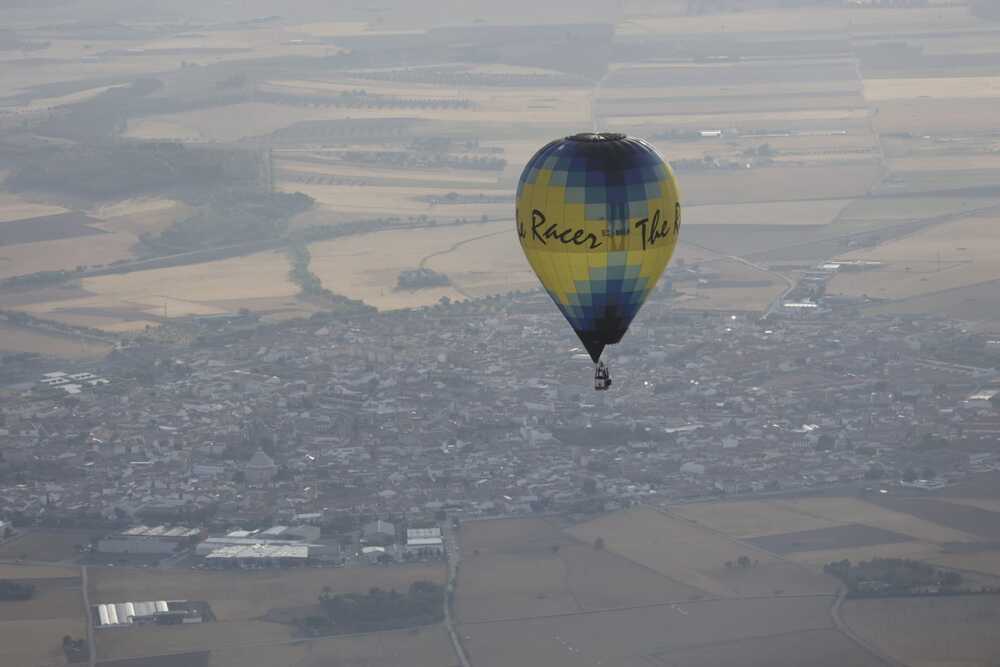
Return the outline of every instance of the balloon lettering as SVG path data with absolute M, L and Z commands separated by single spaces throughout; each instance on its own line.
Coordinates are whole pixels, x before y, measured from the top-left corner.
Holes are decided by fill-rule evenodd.
M 564 244 L 571 244 L 579 246 L 587 245 L 591 249 L 595 249 L 603 245 L 594 234 L 582 229 L 569 227 L 561 229 L 555 224 L 550 224 L 546 227 L 546 219 L 543 213 L 536 208 L 532 211 L 531 230 L 532 239 L 546 246 L 548 239 L 554 239 Z M 524 224 L 518 221 L 518 233 L 521 238 L 525 238 Z
M 651 223 L 649 217 L 638 220 L 634 223 L 636 228 L 641 231 L 642 248 L 644 251 L 647 247 L 647 243 L 653 246 L 659 238 L 669 236 L 669 226 L 660 230 L 660 220 L 661 214 L 660 210 L 655 210 Z

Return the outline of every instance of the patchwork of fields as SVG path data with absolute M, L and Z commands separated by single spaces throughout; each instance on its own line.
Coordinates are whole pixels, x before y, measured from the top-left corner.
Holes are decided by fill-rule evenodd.
M 276 64 L 247 78 L 213 79 L 194 70 L 170 77 L 154 97 L 165 104 L 128 119 L 123 136 L 136 140 L 262 146 L 273 152 L 272 183 L 278 191 L 307 193 L 321 205 L 302 219 L 311 224 L 424 216 L 441 224 L 486 217 L 498 235 L 479 238 L 471 231 L 401 230 L 313 244 L 314 269 L 326 288 L 382 309 L 405 308 L 537 287 L 509 230 L 512 194 L 522 165 L 549 138 L 592 128 L 626 131 L 649 138 L 678 170 L 688 229 L 677 258 L 694 260 L 706 248 L 716 255 L 704 268 L 720 274 L 718 285 L 684 285 L 674 300 L 683 309 L 764 311 L 786 287 L 782 277 L 729 261 L 729 255 L 805 266 L 835 258 L 884 260 L 883 270 L 837 277 L 829 293 L 889 300 L 870 306 L 875 312 L 937 313 L 989 321 L 997 269 L 990 261 L 992 218 L 955 218 L 958 213 L 994 205 L 1000 165 L 991 136 L 999 79 L 990 66 L 1000 49 L 961 6 L 896 9 L 826 8 L 686 16 L 684 3 L 666 2 L 632 15 L 628 9 L 608 17 L 617 24 L 602 75 L 582 76 L 557 58 L 533 63 L 499 54 L 496 62 L 424 62 L 412 67 L 353 66 L 330 69 Z M 370 24 L 365 18 L 215 27 L 198 32 L 118 39 L 52 39 L 30 79 L 14 77 L 6 84 L 21 97 L 11 112 L 39 115 L 96 99 L 115 87 L 91 81 L 96 71 L 122 78 L 163 69 L 174 57 L 221 72 L 242 59 L 271 62 L 348 54 L 362 40 L 441 39 L 425 26 L 435 12 L 404 22 L 399 8 Z M 273 256 L 258 254 L 215 263 L 128 273 L 123 280 L 96 278 L 82 281 L 87 295 L 71 301 L 19 298 L 15 307 L 66 323 L 128 333 L 174 318 L 251 308 L 274 317 L 309 315 L 317 307 L 300 298 Z M 4 193 L 0 195 L 0 278 L 134 259 L 139 236 L 161 231 L 188 212 L 184 204 L 163 197 L 84 205 L 36 193 Z M 399 271 L 422 263 L 449 276 L 452 286 L 401 293 L 394 290 Z M 40 333 L 22 332 L 0 343 L 8 351 L 32 350 L 79 357 Z M 432 155 L 439 161 L 414 168 L 402 158 Z M 83 55 L 129 52 L 89 65 Z M 731 36 L 706 51 L 706 34 Z M 912 234 L 906 225 L 923 221 L 928 228 Z M 911 49 L 907 58 L 894 57 L 890 49 Z
M 32 566 L 27 567 L 0 565 L 0 576 L 35 586 L 34 598 L 26 601 L 0 603 L 0 663 L 7 665 L 27 665 L 43 667 L 60 667 L 67 664 L 60 641 L 65 634 L 78 638 L 87 636 L 82 600 L 80 572 L 78 568 L 67 568 Z
M 835 629 L 829 613 L 835 585 L 817 570 L 791 563 L 680 518 L 648 508 L 639 508 L 605 516 L 576 526 L 565 526 L 544 518 L 469 522 L 462 527 L 463 558 L 455 603 L 460 635 L 474 665 L 535 664 L 573 664 L 583 657 L 595 664 L 624 665 L 725 664 L 751 649 L 757 664 L 796 664 L 796 651 L 809 644 L 818 664 L 879 664 Z M 743 571 L 722 563 L 739 555 L 751 556 L 755 565 Z
M 903 498 L 866 500 L 848 497 L 805 497 L 764 500 L 686 504 L 665 511 L 640 506 L 570 526 L 553 519 L 521 519 L 467 522 L 461 529 L 463 556 L 455 607 L 463 642 L 475 665 L 532 664 L 572 664 L 582 658 L 605 665 L 798 665 L 806 653 L 812 665 L 879 665 L 885 655 L 922 667 L 950 664 L 948 655 L 981 666 L 997 650 L 991 628 L 999 608 L 995 596 L 872 600 L 850 600 L 837 612 L 850 636 L 844 634 L 831 615 L 837 583 L 820 571 L 827 562 L 847 558 L 855 562 L 878 557 L 915 558 L 961 569 L 960 561 L 979 566 L 966 575 L 993 586 L 998 551 L 947 553 L 957 544 L 970 545 L 982 537 L 950 527 L 947 509 L 934 503 L 990 512 L 986 526 L 1000 525 L 1000 508 L 992 498 L 948 498 L 937 501 Z M 916 629 L 933 624 L 938 613 L 948 616 L 948 627 L 965 626 L 944 643 Z M 746 555 L 750 566 L 743 568 L 732 561 Z M 876 647 L 878 657 L 861 646 Z
M 1000 532 L 1000 503 L 968 486 L 944 496 L 804 497 L 688 504 L 662 509 L 639 506 L 573 524 L 555 517 L 466 521 L 459 530 L 462 554 L 453 608 L 459 636 L 474 665 L 573 664 L 584 656 L 595 664 L 643 665 L 798 665 L 804 650 L 815 665 L 883 665 L 866 647 L 918 667 L 938 667 L 948 655 L 978 666 L 997 650 L 992 630 L 999 609 L 994 596 L 849 600 L 833 615 L 838 583 L 821 570 L 832 560 L 889 557 L 913 558 L 964 571 L 969 580 L 992 586 L 1000 581 L 996 535 Z M 101 664 L 118 666 L 173 664 L 171 660 L 214 666 L 363 664 L 375 667 L 402 667 L 408 664 L 458 664 L 443 626 L 351 636 L 310 639 L 297 638 L 292 627 L 267 620 L 270 613 L 307 613 L 325 586 L 336 592 L 364 592 L 373 587 L 403 589 L 415 580 L 445 581 L 445 567 L 438 565 L 214 572 L 179 569 L 89 568 L 90 603 L 146 599 L 206 600 L 218 621 L 195 626 L 150 626 L 95 633 Z M 84 636 L 79 570 L 71 567 L 0 565 L 0 577 L 33 583 L 37 597 L 0 610 L 0 635 L 35 638 L 32 649 L 0 650 L 2 657 L 61 666 L 61 635 Z M 71 560 L 89 531 L 36 531 L 2 544 L 2 557 L 26 559 Z M 914 630 L 931 624 L 941 630 L 928 634 Z
M 373 587 L 402 590 L 414 581 L 425 580 L 443 583 L 445 574 L 441 566 L 402 566 L 393 568 L 307 569 L 252 572 L 200 572 L 188 570 L 133 570 L 118 568 L 92 568 L 90 579 L 92 604 L 130 600 L 165 599 L 198 600 L 208 602 L 218 621 L 199 625 L 138 627 L 98 633 L 98 653 L 104 660 L 177 652 L 212 651 L 212 664 L 231 665 L 260 650 L 258 660 L 277 659 L 284 663 L 299 657 L 316 661 L 303 664 L 323 664 L 323 660 L 362 655 L 369 649 L 373 665 L 390 667 L 399 664 L 408 647 L 418 651 L 422 660 L 445 655 L 451 650 L 441 629 L 431 627 L 416 632 L 376 633 L 367 637 L 326 639 L 312 647 L 312 642 L 296 642 L 292 626 L 262 620 L 269 609 L 306 608 L 315 604 L 325 585 L 335 592 L 366 592 Z

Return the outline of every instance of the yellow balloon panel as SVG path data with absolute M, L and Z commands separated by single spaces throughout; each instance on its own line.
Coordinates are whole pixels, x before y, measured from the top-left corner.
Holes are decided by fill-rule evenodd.
M 616 135 L 579 135 L 548 144 L 534 156 L 523 171 L 517 191 L 516 222 L 520 243 L 532 268 L 596 361 L 605 345 L 618 342 L 669 262 L 677 242 L 681 221 L 679 197 L 673 173 L 651 146 L 644 141 Z

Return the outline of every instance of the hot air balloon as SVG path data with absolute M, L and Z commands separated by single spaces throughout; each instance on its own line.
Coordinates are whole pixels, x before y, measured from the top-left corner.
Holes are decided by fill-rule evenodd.
M 678 189 L 672 171 L 651 145 L 643 140 L 613 133 L 584 133 L 549 142 L 529 160 L 519 179 L 516 202 L 516 228 L 523 251 L 538 278 L 582 342 L 596 366 L 595 389 L 607 389 L 612 381 L 601 356 L 605 346 L 619 342 L 671 259 L 678 237 L 681 221 Z

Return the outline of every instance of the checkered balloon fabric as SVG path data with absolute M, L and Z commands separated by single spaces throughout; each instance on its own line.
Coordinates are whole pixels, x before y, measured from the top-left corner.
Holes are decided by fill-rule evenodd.
M 536 153 L 524 169 L 518 185 L 516 212 L 517 232 L 526 257 L 547 291 L 578 335 L 596 363 L 605 345 L 619 342 L 673 254 L 680 226 L 680 208 L 676 182 L 670 169 L 648 143 L 639 139 L 609 134 L 583 134 L 551 142 Z

